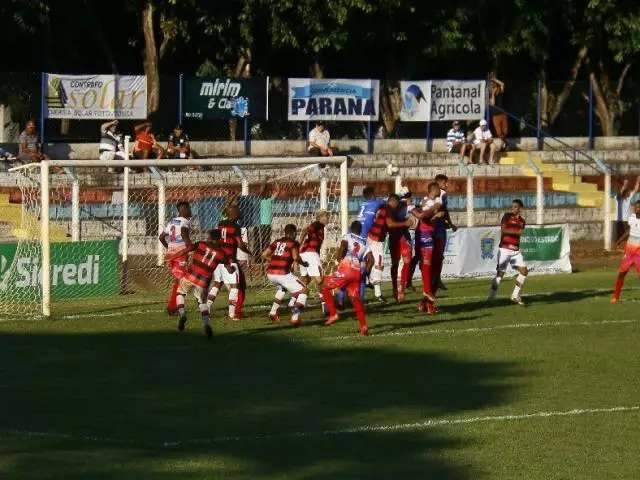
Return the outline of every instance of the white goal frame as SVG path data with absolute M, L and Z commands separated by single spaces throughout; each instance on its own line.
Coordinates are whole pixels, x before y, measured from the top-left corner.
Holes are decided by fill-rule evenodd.
M 258 166 L 309 165 L 327 164 L 339 166 L 340 202 L 340 224 L 342 235 L 348 232 L 348 156 L 336 156 L 332 157 L 249 157 L 233 158 L 177 159 L 113 160 L 109 161 L 97 160 L 44 160 L 38 163 L 31 163 L 12 168 L 10 172 L 40 169 L 40 208 L 41 276 L 42 316 L 51 317 L 51 261 L 49 217 L 50 207 L 50 171 L 56 167 L 69 169 L 78 168 L 123 168 L 123 176 L 122 262 L 126 263 L 128 250 L 129 180 L 130 168 L 151 167 L 162 168 L 200 166 L 223 166 L 227 167 Z M 72 241 L 78 241 L 80 228 L 80 185 L 78 180 L 74 178 L 72 183 L 71 234 Z M 158 191 L 158 207 L 159 229 L 163 229 L 165 222 L 165 184 L 160 179 L 157 183 Z M 326 208 L 328 203 L 327 196 L 327 180 L 322 176 L 320 180 L 320 208 Z M 158 265 L 162 265 L 164 254 L 158 241 L 157 259 Z M 242 178 L 241 186 L 243 195 L 248 193 L 249 185 L 246 179 Z M 128 145 L 125 141 L 125 150 Z

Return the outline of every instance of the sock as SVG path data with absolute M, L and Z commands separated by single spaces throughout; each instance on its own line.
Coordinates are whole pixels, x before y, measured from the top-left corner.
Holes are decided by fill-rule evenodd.
M 210 318 L 209 315 L 209 309 L 207 305 L 208 304 L 200 304 L 199 307 L 202 319 L 203 325 L 209 325 Z
M 364 306 L 360 298 L 356 297 L 351 297 L 351 301 L 353 306 L 355 315 L 359 323 L 360 328 L 367 327 L 367 325 Z
M 307 298 L 307 294 L 305 293 L 300 293 L 296 296 L 295 301 L 295 306 L 299 306 L 304 307 L 306 304 Z
M 623 287 L 625 280 L 625 276 L 621 275 L 618 275 L 618 276 L 615 283 L 613 297 L 617 299 L 619 299 L 621 294 L 621 291 Z
M 399 266 L 397 263 L 393 263 L 391 267 L 390 272 L 391 276 L 392 286 L 393 297 L 397 299 L 398 289 L 398 276 Z
M 497 276 L 492 280 L 491 286 L 491 290 L 496 291 L 497 291 L 503 277 Z
M 423 289 L 423 293 L 427 295 L 432 295 L 432 268 L 430 263 L 426 263 L 422 262 L 420 266 L 422 277 Z
M 527 277 L 526 276 L 519 273 L 516 278 L 516 281 L 514 289 L 512 294 L 512 298 L 518 298 L 520 295 L 521 290 Z
M 175 281 L 174 282 L 171 289 L 167 305 L 167 309 L 170 313 L 175 312 L 177 308 L 176 297 L 179 286 L 179 282 Z
M 332 294 L 332 290 L 327 288 L 322 290 L 321 294 L 326 304 L 326 308 L 329 316 L 333 316 L 337 314 L 336 304 Z
M 176 301 L 178 312 L 181 318 L 185 316 L 185 307 L 184 309 L 185 300 L 184 295 L 180 294 L 176 294 Z
M 406 291 L 409 280 L 411 268 L 411 262 L 409 261 L 407 262 L 403 262 L 403 265 L 401 269 L 400 278 L 400 286 L 402 292 Z
M 282 301 L 283 300 L 285 295 L 285 291 L 278 289 L 275 294 L 275 298 L 270 311 L 270 315 L 277 315 L 280 306 Z
M 217 286 L 213 286 L 210 290 L 208 294 L 207 305 L 209 309 L 210 309 L 214 302 L 219 292 L 219 288 Z
M 296 298 L 294 294 L 290 299 L 289 303 L 288 304 L 289 307 L 292 308 L 294 307 L 296 300 Z
M 297 322 L 299 319 L 301 311 L 301 309 L 294 307 L 292 310 L 292 314 L 291 319 L 293 322 Z
M 323 296 L 321 291 L 319 292 L 318 293 L 318 297 L 321 303 L 321 310 L 323 314 L 326 313 L 326 303 Z M 321 284 L 322 283 L 318 284 L 321 285 Z
M 228 314 L 230 318 L 235 318 L 236 314 L 236 307 L 238 300 L 239 290 L 235 287 L 230 289 L 229 294 L 229 299 Z
M 382 296 L 381 288 L 380 284 L 376 283 L 375 285 L 374 283 L 374 296 L 378 298 Z
M 238 290 L 238 294 L 235 309 L 235 314 L 239 319 L 242 315 L 243 307 L 245 299 L 245 292 L 243 288 L 239 288 Z

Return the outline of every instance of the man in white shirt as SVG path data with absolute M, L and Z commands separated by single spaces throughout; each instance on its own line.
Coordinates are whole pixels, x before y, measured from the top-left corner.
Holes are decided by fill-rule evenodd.
M 472 156 L 475 151 L 479 151 L 478 163 L 484 162 L 485 153 L 488 149 L 489 153 L 488 164 L 493 165 L 495 162 L 495 156 L 496 146 L 486 120 L 482 119 L 479 123 L 479 126 L 473 131 L 473 145 Z
M 311 156 L 333 156 L 334 152 L 330 145 L 330 134 L 326 127 L 324 122 L 320 121 L 316 123 L 316 127 L 309 132 L 307 152 Z

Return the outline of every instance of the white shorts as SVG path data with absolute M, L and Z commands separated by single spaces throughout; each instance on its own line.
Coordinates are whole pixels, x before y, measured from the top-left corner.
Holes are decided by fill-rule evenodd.
M 506 272 L 508 266 L 510 265 L 514 268 L 519 268 L 526 267 L 523 256 L 520 250 L 515 251 L 508 249 L 503 248 L 499 248 L 498 252 L 497 261 L 497 271 L 502 273 Z
M 214 282 L 221 282 L 226 285 L 239 284 L 239 268 L 236 262 L 230 265 L 236 269 L 231 273 L 229 272 L 224 264 L 219 264 L 216 268 L 214 272 L 213 278 Z
M 374 265 L 380 269 L 384 269 L 384 243 L 382 242 L 372 240 L 368 238 L 367 243 L 367 250 L 365 256 L 370 252 L 372 253 L 374 261 Z
M 308 263 L 308 267 L 300 266 L 300 276 L 322 277 L 322 268 L 320 256 L 317 252 L 310 251 L 312 252 L 305 252 L 300 254 L 301 260 Z
M 100 153 L 99 159 L 102 161 L 120 160 L 124 160 L 125 159 L 124 152 L 108 151 L 102 151 L 104 152 Z
M 276 286 L 281 287 L 290 293 L 295 294 L 299 292 L 305 288 L 304 284 L 292 273 L 282 275 L 274 274 L 267 274 L 268 279 L 272 284 Z
M 200 304 L 204 303 L 206 301 L 207 291 L 206 289 L 194 284 L 185 278 L 181 278 L 179 282 L 177 293 L 186 297 L 189 293 L 193 293 L 194 296 Z

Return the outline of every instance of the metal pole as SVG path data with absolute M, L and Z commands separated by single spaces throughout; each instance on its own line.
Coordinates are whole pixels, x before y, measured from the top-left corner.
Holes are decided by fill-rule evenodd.
M 320 179 L 320 209 L 325 211 L 328 207 L 328 197 L 327 180 L 326 176 L 322 175 Z
M 536 176 L 536 225 L 544 225 L 544 176 L 539 172 Z
M 402 178 L 401 174 L 398 173 L 395 177 L 395 187 L 394 185 L 395 194 L 399 194 L 402 187 Z
M 609 170 L 605 171 L 604 186 L 604 194 L 603 192 L 604 200 L 603 206 L 604 228 L 604 248 L 607 252 L 611 250 L 612 233 L 611 212 L 611 174 Z
M 588 139 L 589 150 L 594 150 L 593 122 L 593 89 L 592 84 L 593 83 L 589 82 L 589 87 L 588 110 L 588 133 L 589 141 Z
M 161 180 L 157 182 L 158 192 L 157 202 L 158 208 L 158 235 L 163 233 L 166 220 L 166 189 L 165 182 Z M 162 266 L 164 263 L 164 247 L 158 239 L 157 244 L 157 266 Z
M 244 120 L 244 145 L 245 155 L 247 156 L 251 155 L 251 138 L 249 126 L 249 119 L 245 115 Z
M 473 176 L 470 170 L 468 170 L 467 177 L 467 194 L 466 199 L 467 221 L 467 227 L 474 227 L 474 193 Z
M 41 186 L 41 209 L 40 213 L 41 231 L 41 277 L 42 299 L 42 313 L 44 317 L 49 317 L 51 313 L 50 309 L 51 293 L 51 282 L 50 269 L 51 265 L 50 250 L 49 225 L 49 160 L 44 160 L 40 162 Z
M 45 139 L 45 113 L 46 109 L 45 104 L 45 97 L 47 93 L 46 88 L 46 73 L 41 72 L 41 91 L 40 114 L 40 132 L 41 152 L 44 153 Z
M 183 112 L 183 73 L 180 73 L 178 77 L 178 124 L 182 124 Z
M 541 95 L 542 85 L 540 80 L 538 80 L 537 87 L 537 140 L 538 150 L 543 150 L 543 143 L 541 130 L 542 124 L 542 114 Z
M 431 145 L 431 122 L 427 120 L 426 125 L 426 145 L 425 143 L 426 152 L 430 152 L 432 150 Z
M 367 150 L 368 154 L 373 154 L 373 142 L 371 124 L 371 120 L 368 120 L 367 125 L 367 142 L 368 140 L 367 146 Z
M 121 247 L 122 249 L 121 254 L 122 262 L 126 264 L 128 256 L 128 228 L 129 206 L 129 178 L 130 168 L 128 167 L 129 157 L 130 136 L 125 136 L 124 152 L 125 154 L 123 181 L 122 220 L 122 236 Z
M 348 172 L 348 160 L 346 159 L 340 164 L 340 200 L 341 222 L 341 231 L 343 235 L 348 233 Z
M 72 241 L 76 242 L 80 240 L 80 189 L 79 180 L 76 178 L 74 178 L 72 184 L 72 212 L 71 229 Z
M 249 194 L 249 182 L 247 178 L 245 177 L 243 177 L 241 181 L 241 195 L 244 196 L 248 196 Z

